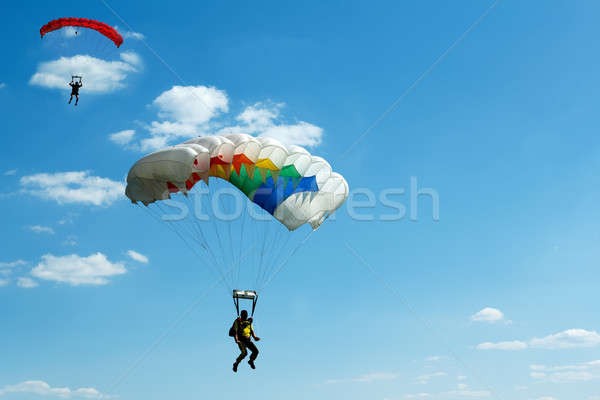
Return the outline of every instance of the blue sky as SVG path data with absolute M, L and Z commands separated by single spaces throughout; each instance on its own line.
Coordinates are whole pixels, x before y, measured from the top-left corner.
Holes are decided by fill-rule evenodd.
M 0 37 L 6 61 L 0 67 L 0 101 L 3 124 L 0 171 L 3 220 L 0 235 L 0 313 L 2 320 L 0 400 L 51 398 L 183 399 L 192 396 L 227 399 L 241 394 L 266 399 L 431 399 L 600 400 L 600 319 L 597 310 L 600 141 L 598 137 L 597 2 L 513 2 L 457 2 L 216 2 L 152 1 L 109 3 L 64 1 L 11 3 Z M 124 182 L 130 166 L 148 151 L 201 134 L 213 134 L 226 127 L 236 127 L 254 135 L 275 134 L 281 141 L 298 143 L 326 159 L 346 178 L 353 193 L 334 218 L 315 232 L 260 296 L 255 327 L 262 339 L 255 372 L 244 364 L 236 376 L 230 368 L 238 350 L 225 334 L 235 314 L 229 295 L 203 260 L 188 249 L 179 238 L 123 196 Z M 60 16 L 88 16 L 118 27 L 126 41 L 118 51 L 84 30 L 81 37 L 55 32 L 40 40 L 39 26 Z M 67 105 L 68 91 L 59 88 L 76 67 L 85 73 L 79 106 Z M 407 215 L 388 222 L 381 217 L 396 212 L 380 200 L 381 192 L 405 189 L 389 198 L 405 206 Z M 419 196 L 417 209 L 411 208 L 411 181 L 419 190 L 432 189 L 439 198 L 439 218 L 435 218 L 432 197 Z M 375 195 L 374 207 L 359 207 L 367 192 Z M 456 42 L 488 10 L 484 18 Z

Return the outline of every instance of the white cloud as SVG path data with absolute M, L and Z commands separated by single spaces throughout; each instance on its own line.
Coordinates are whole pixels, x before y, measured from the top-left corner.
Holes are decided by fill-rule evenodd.
M 224 91 L 219 90 L 213 87 L 209 87 L 201 86 L 174 86 L 157 97 L 152 104 L 158 108 L 158 113 L 159 117 L 164 119 L 197 125 L 204 123 L 213 118 L 220 113 L 228 111 L 228 98 Z
M 4 88 L 6 85 L 5 83 L 0 82 L 0 89 Z
M 535 400 L 557 400 L 557 399 L 553 397 L 543 396 L 545 397 L 540 397 Z
M 388 380 L 393 380 L 398 378 L 398 375 L 393 373 L 375 372 L 376 373 L 371 373 L 359 376 L 359 377 L 347 379 L 332 379 L 325 382 L 326 384 L 349 383 L 371 383 L 375 381 Z
M 279 123 L 280 113 L 285 104 L 268 104 L 260 102 L 246 108 L 236 119 L 242 124 L 223 128 L 220 133 L 234 133 L 241 132 L 263 137 L 270 137 L 278 140 L 285 144 L 293 144 L 302 146 L 313 147 L 321 144 L 323 133 L 322 128 L 303 121 L 299 121 L 293 124 Z
M 588 347 L 594 347 L 600 344 L 600 335 L 595 331 L 589 331 L 582 329 L 571 329 L 541 338 L 535 338 L 530 341 L 531 347 L 549 349 L 562 349 Z
M 68 26 L 61 29 L 61 31 L 64 37 L 69 38 L 73 38 L 77 36 L 78 34 L 78 29 L 77 31 L 74 27 Z
M 124 130 L 109 135 L 110 140 L 117 144 L 122 145 L 126 145 L 130 143 L 133 139 L 135 135 L 135 130 Z
M 477 322 L 485 322 L 492 323 L 500 321 L 504 318 L 504 314 L 498 309 L 487 307 L 478 312 L 471 316 L 471 320 Z
M 562 332 L 541 338 L 533 338 L 527 342 L 519 341 L 508 341 L 496 343 L 489 342 L 481 343 L 475 347 L 479 350 L 520 350 L 528 348 L 537 348 L 554 350 L 559 349 L 582 348 L 593 347 L 600 345 L 600 335 L 595 331 L 589 331 L 582 329 L 569 329 Z
M 0 279 L 0 287 L 2 287 L 8 285 L 9 281 L 8 279 Z
M 417 393 L 415 394 L 408 394 L 404 395 L 404 398 L 407 399 L 427 399 L 432 397 L 432 395 L 428 393 Z
M 26 261 L 19 259 L 18 260 L 10 262 L 0 262 L 0 268 L 13 268 L 19 266 L 27 265 L 28 264 Z
M 148 263 L 149 261 L 148 257 L 144 255 L 133 250 L 130 250 L 126 252 L 130 258 L 136 261 L 143 263 Z
M 447 357 L 443 356 L 432 356 L 427 358 L 424 360 L 430 362 L 439 361 L 445 359 L 447 359 Z
M 468 378 L 465 376 L 460 375 L 456 377 L 458 378 L 457 379 L 460 381 L 466 380 Z
M 595 361 L 586 362 L 570 365 L 554 366 L 534 365 L 530 365 L 531 372 L 530 376 L 535 379 L 544 381 L 548 381 L 556 383 L 578 382 L 595 380 L 600 379 L 600 360 L 593 360 Z
M 78 244 L 77 241 L 77 237 L 73 235 L 69 235 L 62 243 L 63 246 L 75 246 Z
M 36 267 L 32 269 L 31 274 L 40 279 L 66 283 L 74 286 L 81 285 L 103 285 L 109 283 L 109 278 L 126 273 L 127 271 L 123 263 L 118 262 L 114 263 L 109 261 L 105 255 L 101 253 L 97 253 L 86 257 L 82 257 L 75 254 L 64 256 L 56 256 L 49 254 L 42 256 L 42 260 Z
M 124 190 L 124 185 L 120 182 L 113 181 L 107 178 L 103 178 L 89 175 L 89 171 L 78 171 L 74 172 L 52 173 L 43 173 L 22 177 L 20 181 L 25 192 L 41 198 L 53 200 L 61 204 L 79 203 L 100 206 L 106 206 L 111 204 L 123 196 Z
M 63 399 L 81 398 L 88 399 L 106 399 L 112 397 L 103 394 L 94 388 L 81 388 L 73 390 L 67 387 L 51 387 L 47 382 L 32 380 L 19 383 L 20 384 L 6 386 L 0 389 L 0 396 L 11 393 L 32 394 L 43 396 L 57 397 Z
M 431 378 L 446 376 L 448 374 L 444 372 L 436 372 L 431 374 L 422 375 L 416 378 L 417 383 L 422 384 L 427 384 Z
M 70 57 L 62 57 L 56 60 L 43 62 L 38 65 L 37 70 L 30 80 L 30 84 L 48 88 L 69 91 L 70 87 L 65 79 L 73 75 L 83 76 L 83 83 L 82 92 L 97 93 L 109 93 L 127 86 L 125 82 L 130 74 L 138 72 L 141 58 L 135 53 L 129 52 L 120 53 L 121 60 L 108 61 L 87 55 L 77 55 Z
M 159 95 L 151 104 L 157 109 L 158 120 L 140 124 L 149 135 L 140 138 L 138 143 L 133 143 L 135 133 L 131 130 L 122 131 L 111 135 L 111 140 L 124 147 L 145 152 L 156 150 L 171 144 L 176 140 L 202 135 L 217 134 L 244 133 L 256 136 L 274 138 L 286 144 L 293 144 L 310 147 L 319 145 L 322 141 L 323 132 L 322 128 L 304 121 L 289 123 L 281 121 L 281 110 L 285 104 L 259 103 L 247 107 L 236 117 L 233 125 L 223 122 L 229 109 L 229 100 L 225 92 L 216 88 L 199 85 L 200 86 L 175 86 Z
M 4 173 L 4 176 L 12 176 L 16 174 L 17 173 L 17 169 L 11 169 L 13 170 L 9 170 Z M 0 87 L 1 89 L 1 85 Z
M 479 350 L 521 350 L 527 348 L 527 343 L 519 341 L 505 341 L 503 342 L 494 343 L 490 342 L 485 342 L 480 344 L 475 347 Z
M 118 26 L 114 26 L 114 27 L 121 35 L 124 39 L 128 39 L 141 40 L 145 39 L 145 35 L 141 33 L 132 31 L 121 31 L 119 27 Z
M 491 392 L 486 390 L 459 390 L 455 391 L 451 391 L 444 393 L 452 396 L 456 396 L 470 398 L 484 398 L 489 397 L 491 396 Z
M 37 234 L 45 233 L 53 235 L 55 234 L 54 230 L 50 227 L 38 225 L 34 225 L 32 226 L 28 226 L 27 229 Z
M 22 288 L 33 288 L 38 286 L 38 283 L 32 279 L 27 277 L 19 277 L 17 280 L 17 285 Z

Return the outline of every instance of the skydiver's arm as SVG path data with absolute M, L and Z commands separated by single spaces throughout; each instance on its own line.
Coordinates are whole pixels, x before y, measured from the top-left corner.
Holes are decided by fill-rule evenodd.
M 254 331 L 253 330 L 252 328 L 251 333 L 251 334 L 255 341 L 260 341 L 260 338 L 256 336 Z

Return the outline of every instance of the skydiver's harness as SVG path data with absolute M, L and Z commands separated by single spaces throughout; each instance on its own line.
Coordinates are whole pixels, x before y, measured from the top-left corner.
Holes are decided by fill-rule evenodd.
M 249 290 L 245 291 L 239 290 L 233 290 L 233 299 L 236 310 L 238 317 L 234 322 L 229 331 L 229 337 L 235 337 L 237 333 L 242 332 L 247 326 L 252 324 L 253 318 L 258 297 L 257 291 Z M 246 321 L 242 321 L 239 310 L 239 299 L 247 299 L 252 300 L 252 309 L 250 317 Z M 236 333 L 236 321 L 238 324 Z

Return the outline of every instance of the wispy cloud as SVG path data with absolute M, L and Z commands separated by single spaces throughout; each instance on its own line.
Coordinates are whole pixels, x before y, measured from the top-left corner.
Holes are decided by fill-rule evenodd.
M 7 279 L 0 279 L 0 287 L 7 286 L 9 282 L 9 280 Z
M 50 227 L 38 225 L 34 225 L 32 226 L 28 226 L 27 229 L 37 234 L 41 234 L 44 233 L 54 235 L 55 231 Z
M 447 376 L 447 372 L 434 372 L 436 373 L 427 374 L 419 376 L 416 379 L 417 383 L 422 384 L 426 384 L 433 378 L 445 376 Z
M 0 83 L 0 89 L 4 88 L 6 85 L 5 83 L 1 82 Z
M 141 64 L 141 58 L 134 52 L 124 52 L 119 55 L 121 60 L 108 61 L 87 55 L 77 55 L 70 57 L 62 57 L 56 60 L 43 62 L 38 65 L 37 70 L 30 80 L 29 84 L 47 88 L 68 91 L 70 88 L 64 78 L 76 74 L 84 77 L 82 91 L 100 94 L 113 92 L 126 86 L 126 80 L 130 74 L 139 72 Z
M 105 255 L 99 252 L 86 257 L 82 257 L 75 254 L 64 256 L 56 256 L 49 254 L 42 256 L 42 261 L 35 267 L 31 270 L 31 275 L 39 279 L 66 283 L 73 286 L 84 285 L 104 285 L 108 283 L 110 278 L 126 273 L 127 271 L 123 263 L 109 261 Z
M 32 279 L 28 277 L 19 277 L 17 280 L 17 286 L 21 287 L 22 288 L 34 288 L 38 286 L 38 283 Z
M 393 373 L 379 372 L 374 372 L 376 373 L 371 373 L 359 376 L 359 377 L 343 379 L 331 379 L 324 382 L 327 384 L 350 383 L 371 383 L 376 381 L 389 380 L 394 380 L 398 378 L 398 374 Z
M 149 261 L 148 257 L 144 255 L 133 250 L 128 250 L 127 253 L 128 256 L 132 259 L 139 262 L 144 263 L 148 263 Z
M 145 39 L 145 35 L 141 33 L 132 31 L 123 30 L 122 31 L 120 27 L 116 26 L 113 27 L 121 34 L 121 35 L 124 39 L 128 39 L 141 40 Z
M 526 342 L 520 341 L 513 341 L 493 343 L 489 342 L 481 343 L 475 347 L 479 350 L 522 350 L 528 348 L 536 348 L 553 350 L 558 349 L 580 348 L 593 347 L 600 345 L 600 335 L 595 331 L 589 331 L 582 329 L 570 329 L 559 333 L 540 338 L 534 338 Z
M 111 397 L 100 392 L 96 389 L 91 387 L 87 388 L 71 389 L 67 387 L 51 387 L 47 382 L 36 380 L 32 380 L 13 385 L 9 385 L 0 389 L 0 396 L 11 394 L 29 394 L 43 396 L 54 397 L 64 399 L 74 399 L 78 398 L 89 399 L 107 399 Z
M 432 394 L 428 393 L 422 392 L 423 393 L 409 394 L 404 395 L 404 398 L 407 399 L 428 399 L 433 397 Z
M 502 342 L 495 342 L 497 343 L 489 342 L 485 342 L 480 344 L 476 346 L 476 349 L 481 350 L 522 350 L 528 347 L 527 343 L 520 341 L 504 341 Z
M 5 174 L 2 175 L 7 176 L 13 176 L 17 173 L 17 169 L 11 169 L 13 170 L 9 170 L 3 173 Z
M 0 268 L 13 268 L 19 266 L 27 265 L 28 264 L 26 261 L 19 259 L 11 262 L 0 262 Z
M 536 380 L 553 382 L 554 383 L 561 383 L 578 382 L 596 380 L 600 379 L 600 360 L 595 360 L 593 361 L 569 365 L 556 366 L 534 365 L 529 366 L 531 371 L 530 376 Z
M 482 322 L 493 323 L 501 321 L 505 318 L 503 312 L 496 308 L 486 307 L 471 316 L 471 320 L 475 322 Z
M 22 177 L 20 182 L 24 192 L 45 199 L 53 200 L 61 204 L 71 204 L 75 203 L 99 206 L 106 206 L 111 204 L 123 196 L 124 191 L 124 187 L 123 183 L 110 180 L 110 179 L 90 175 L 89 171 L 80 171 L 76 172 L 48 173 L 43 173 Z

